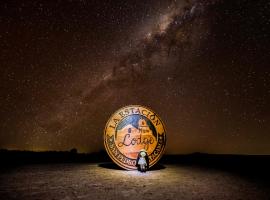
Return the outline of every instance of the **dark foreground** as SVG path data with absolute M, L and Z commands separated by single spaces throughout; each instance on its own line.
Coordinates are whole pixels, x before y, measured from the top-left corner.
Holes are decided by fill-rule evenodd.
M 183 200 L 190 199 L 228 199 L 232 200 L 237 199 L 249 200 L 259 199 L 257 200 L 269 199 L 269 195 L 270 188 L 267 180 L 263 180 L 260 176 L 256 177 L 256 171 L 253 175 L 243 174 L 229 170 L 218 169 L 194 165 L 180 164 L 172 164 L 158 165 L 153 169 L 145 173 L 140 173 L 136 171 L 128 171 L 122 170 L 116 167 L 111 163 L 82 163 L 84 164 L 74 163 L 67 164 L 61 163 L 56 164 L 37 164 L 25 165 L 3 169 L 0 171 L 0 195 L 1 199 L 64 199 L 89 199 L 93 200 L 100 199 L 137 199 L 179 199 Z

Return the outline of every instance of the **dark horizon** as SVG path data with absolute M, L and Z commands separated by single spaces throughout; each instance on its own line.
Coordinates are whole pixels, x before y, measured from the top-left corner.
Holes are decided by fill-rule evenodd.
M 72 148 L 69 150 L 53 150 L 35 151 L 30 150 L 12 149 L 6 149 L 2 148 L 1 150 L 0 148 L 0 156 L 2 152 L 3 153 L 14 153 L 12 152 L 19 153 L 41 153 L 41 154 L 44 153 L 68 153 L 86 155 L 105 155 L 105 154 L 110 158 L 107 154 L 106 150 L 104 149 L 100 149 L 99 151 L 91 152 L 81 152 L 76 149 L 77 148 Z M 262 156 L 269 157 L 270 155 L 270 154 L 220 154 L 214 153 L 200 152 L 182 153 L 177 154 L 173 153 L 166 153 L 166 151 L 165 151 L 162 157 L 167 156 L 181 156 L 200 155 L 221 156 L 248 156 L 246 157 L 251 156 L 257 157 L 256 156 L 260 157 Z
M 149 169 L 152 170 L 160 170 L 172 165 L 182 166 L 197 167 L 204 169 L 204 168 L 213 170 L 226 171 L 231 173 L 235 173 L 239 175 L 243 175 L 249 178 L 256 178 L 256 180 L 263 181 L 269 183 L 270 174 L 268 172 L 270 165 L 270 155 L 249 155 L 215 154 L 211 154 L 195 152 L 190 154 L 164 154 L 155 166 Z M 114 163 L 105 150 L 102 150 L 98 152 L 82 153 L 77 152 L 77 149 L 72 149 L 69 151 L 45 151 L 41 152 L 8 150 L 0 149 L 0 156 L 1 164 L 0 169 L 4 169 L 4 170 L 16 168 L 22 166 L 47 165 L 68 164 L 72 165 L 83 164 L 89 165 L 90 164 L 97 165 L 100 167 L 110 169 L 125 170 Z

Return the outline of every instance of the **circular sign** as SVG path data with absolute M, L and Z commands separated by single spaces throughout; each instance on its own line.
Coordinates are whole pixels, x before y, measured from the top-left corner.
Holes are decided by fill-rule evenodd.
M 111 116 L 106 125 L 104 132 L 104 144 L 107 152 L 111 158 L 116 164 L 125 169 L 131 170 L 136 169 L 136 160 L 140 150 L 144 149 L 147 153 L 149 158 L 149 167 L 152 167 L 161 157 L 165 149 L 166 139 L 166 134 L 164 125 L 159 116 L 154 112 L 148 108 L 143 106 L 137 105 L 131 105 L 122 108 L 118 110 Z

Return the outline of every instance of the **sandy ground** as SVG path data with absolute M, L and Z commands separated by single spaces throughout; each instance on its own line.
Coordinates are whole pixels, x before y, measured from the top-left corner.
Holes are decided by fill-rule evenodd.
M 247 199 L 257 200 L 270 199 L 270 189 L 266 186 L 227 172 L 196 167 L 173 165 L 164 165 L 163 169 L 154 170 L 143 173 L 136 171 L 128 171 L 108 168 L 105 163 L 102 167 L 98 164 L 55 164 L 51 165 L 33 165 L 14 168 L 9 170 L 1 171 L 0 176 L 0 199 L 66 199 L 89 199 L 93 200 L 100 199 L 137 199 L 160 199 L 164 200 L 169 199 L 179 199 L 183 200 L 190 199 L 238 199 L 249 200 Z

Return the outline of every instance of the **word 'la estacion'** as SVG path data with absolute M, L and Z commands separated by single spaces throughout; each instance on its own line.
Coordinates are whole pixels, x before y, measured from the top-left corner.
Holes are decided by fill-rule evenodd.
M 130 115 L 137 114 L 142 115 L 146 117 L 151 120 L 154 125 L 157 126 L 161 124 L 160 120 L 158 118 L 155 113 L 152 112 L 148 110 L 141 108 L 134 108 L 132 107 L 125 109 L 121 111 L 118 113 L 118 117 L 115 117 L 112 121 L 115 123 L 110 125 L 109 127 L 115 129 L 115 128 L 120 121 L 125 117 L 129 116 Z

